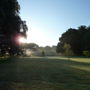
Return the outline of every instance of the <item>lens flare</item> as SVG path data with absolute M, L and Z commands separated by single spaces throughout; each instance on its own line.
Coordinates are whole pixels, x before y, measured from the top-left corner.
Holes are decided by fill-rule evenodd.
M 19 40 L 17 40 L 21 43 L 26 43 L 28 41 L 23 37 L 19 37 Z

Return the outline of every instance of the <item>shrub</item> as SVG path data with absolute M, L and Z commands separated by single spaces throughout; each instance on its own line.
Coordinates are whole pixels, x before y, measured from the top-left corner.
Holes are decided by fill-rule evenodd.
M 86 56 L 90 56 L 90 52 L 88 51 L 83 51 L 83 55 Z

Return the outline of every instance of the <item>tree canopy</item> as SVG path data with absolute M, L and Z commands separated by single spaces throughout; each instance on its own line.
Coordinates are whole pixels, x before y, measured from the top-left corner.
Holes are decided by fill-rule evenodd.
M 20 36 L 26 37 L 26 32 L 28 29 L 25 21 L 22 20 L 19 15 L 20 6 L 17 0 L 1 0 L 0 3 L 0 34 L 6 35 L 5 36 L 5 38 L 7 42 L 7 46 L 2 48 L 1 49 L 2 52 L 4 48 L 6 50 L 5 53 L 7 51 L 11 53 L 17 52 L 17 54 L 20 49 L 19 48 L 19 43 L 17 41 L 17 37 Z M 4 42 L 3 44 L 2 42 L 2 46 L 5 46 Z M 2 38 L 1 36 L 0 38 Z M 9 47 L 9 51 L 8 49 Z
M 56 51 L 59 53 L 64 53 L 64 46 L 65 44 L 69 44 L 71 48 L 71 49 L 74 53 L 76 55 L 83 55 L 83 51 L 89 51 L 90 53 L 90 26 L 88 27 L 87 27 L 83 25 L 84 26 L 81 26 L 76 29 L 71 28 L 67 30 L 67 31 L 63 33 L 61 37 L 59 39 L 59 44 L 58 42 Z

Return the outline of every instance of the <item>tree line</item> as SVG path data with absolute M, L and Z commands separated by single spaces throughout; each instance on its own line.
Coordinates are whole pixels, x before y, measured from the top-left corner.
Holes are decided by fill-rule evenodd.
M 86 56 L 90 56 L 90 26 L 89 26 L 81 25 L 83 26 L 79 26 L 76 30 L 76 28 L 69 28 L 66 32 L 65 31 L 59 39 L 59 43 L 58 41 L 57 48 L 56 49 L 57 53 L 61 53 L 61 54 L 69 56 L 67 55 L 75 55 L 80 56 L 85 55 Z
M 56 50 L 56 46 L 39 46 L 38 44 L 32 43 L 24 43 L 26 44 L 22 44 L 23 52 L 24 50 L 24 55 L 29 56 L 53 56 L 57 55 Z

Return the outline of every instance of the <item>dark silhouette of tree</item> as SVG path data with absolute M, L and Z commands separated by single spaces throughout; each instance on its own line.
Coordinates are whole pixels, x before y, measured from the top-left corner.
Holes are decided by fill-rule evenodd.
M 63 47 L 64 43 L 63 42 L 59 42 L 57 45 L 56 50 L 57 53 L 63 53 L 64 51 Z
M 1 38 L 5 38 L 5 41 L 4 42 L 0 42 L 0 47 L 1 53 L 5 52 L 4 53 L 8 52 L 11 56 L 12 55 L 23 53 L 22 52 L 20 48 L 20 43 L 18 41 L 18 37 L 23 36 L 21 37 L 26 37 L 26 32 L 28 29 L 25 21 L 22 21 L 19 15 L 20 5 L 19 5 L 17 0 L 1 0 L 0 3 L 0 35 L 4 35 L 3 37 L 1 36 Z
M 90 30 L 88 30 L 85 34 L 83 38 L 83 49 L 86 51 L 90 51 Z
M 42 55 L 44 58 L 45 54 L 44 49 L 41 53 L 41 57 Z
M 71 46 L 71 50 L 73 51 L 75 55 L 82 55 L 83 53 L 83 51 L 90 51 L 90 27 L 82 26 L 81 26 L 76 29 L 69 28 L 71 29 L 69 29 L 64 33 L 62 35 L 59 39 L 60 42 L 57 44 L 57 49 L 56 50 L 59 54 L 59 52 L 63 53 L 64 52 L 64 48 L 63 48 L 65 44 L 69 44 Z

